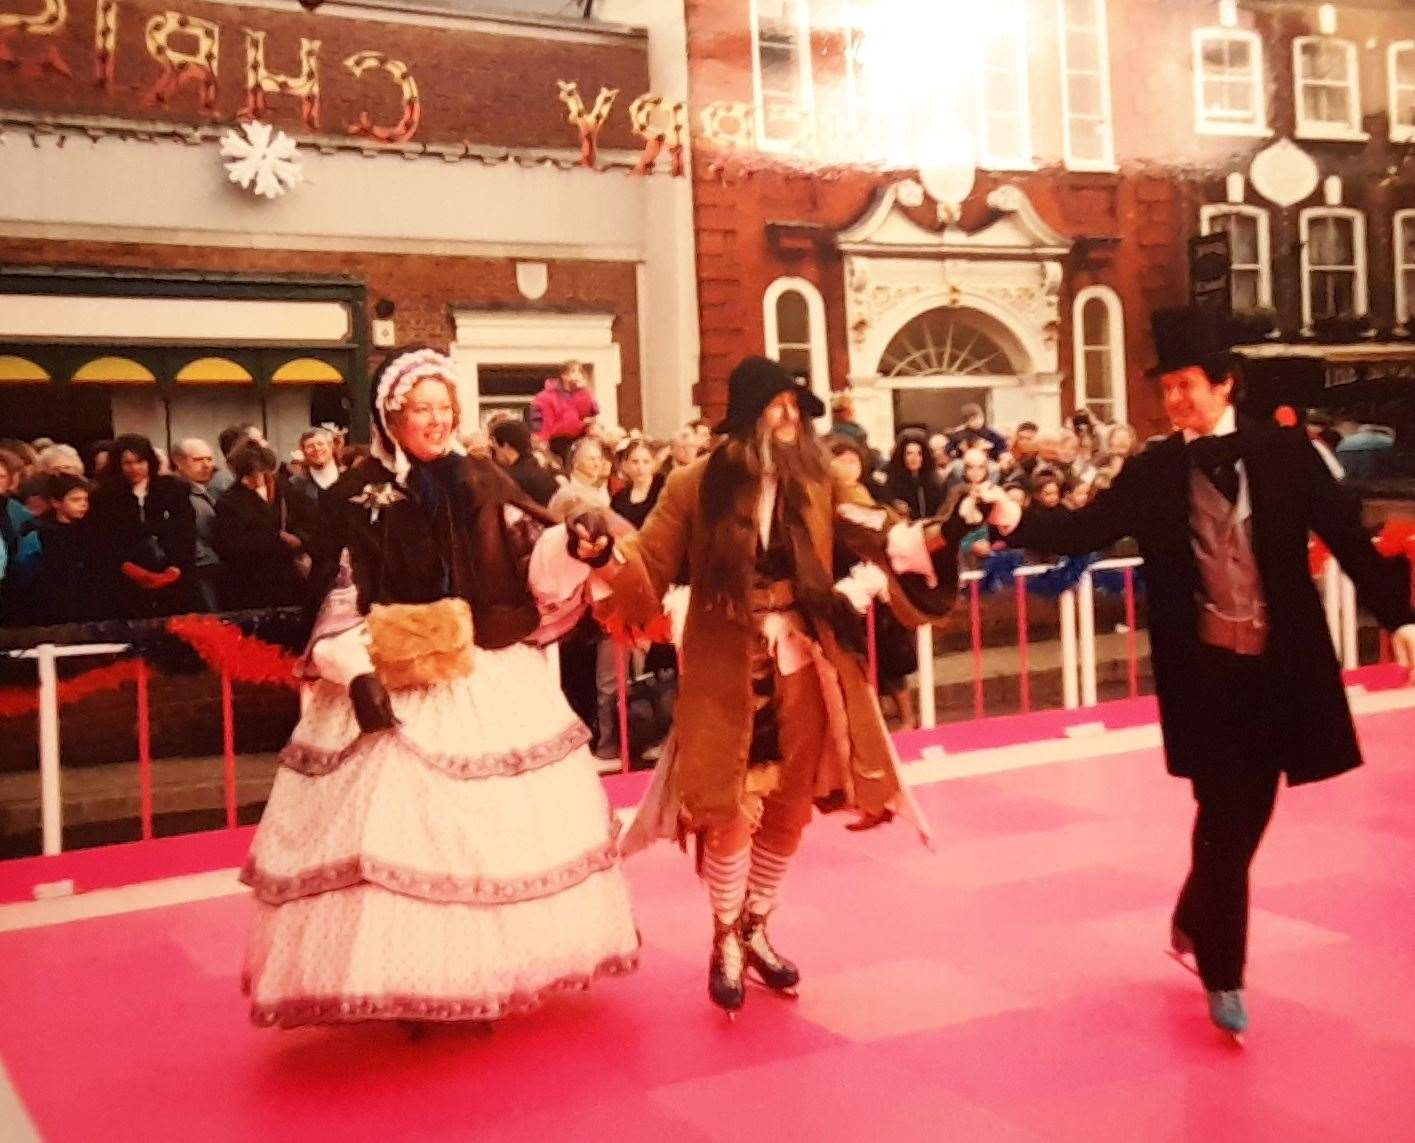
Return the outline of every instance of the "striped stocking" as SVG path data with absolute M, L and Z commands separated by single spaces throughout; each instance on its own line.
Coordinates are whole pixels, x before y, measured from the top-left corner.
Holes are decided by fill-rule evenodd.
M 709 851 L 705 853 L 702 865 L 702 876 L 707 885 L 712 908 L 718 920 L 725 924 L 735 922 L 741 913 L 746 896 L 750 850 L 744 848 L 737 853 L 721 856 Z
M 750 867 L 747 881 L 748 911 L 754 915 L 764 916 L 770 913 L 776 903 L 780 885 L 791 859 L 763 847 L 758 841 L 754 840 L 750 852 Z

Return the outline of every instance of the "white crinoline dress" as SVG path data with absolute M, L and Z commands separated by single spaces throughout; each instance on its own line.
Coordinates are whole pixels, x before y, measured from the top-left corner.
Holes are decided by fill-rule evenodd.
M 486 1020 L 529 1009 L 557 990 L 586 987 L 598 977 L 633 971 L 640 943 L 616 849 L 617 826 L 587 745 L 589 732 L 569 708 L 545 651 L 527 644 L 474 652 L 473 672 L 452 682 L 391 692 L 398 729 L 361 737 L 346 687 L 349 679 L 370 668 L 359 626 L 315 643 L 311 657 L 321 674 L 281 764 L 241 880 L 255 891 L 257 912 L 243 976 L 255 1023 L 282 1026 L 371 1019 Z M 551 529 L 538 546 L 531 570 L 561 580 L 537 596 L 573 597 L 584 567 L 542 557 L 542 549 L 564 552 L 563 529 Z

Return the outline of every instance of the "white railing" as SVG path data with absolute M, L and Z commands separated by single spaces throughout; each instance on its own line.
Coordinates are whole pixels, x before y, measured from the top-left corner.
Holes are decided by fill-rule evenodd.
M 1063 707 L 1068 710 L 1098 705 L 1098 678 L 1094 572 L 1117 570 L 1124 572 L 1126 655 L 1129 694 L 1137 695 L 1139 654 L 1136 609 L 1135 574 L 1144 564 L 1140 557 L 1102 559 L 1089 566 L 1075 587 L 1058 595 L 1060 662 Z M 1360 666 L 1358 646 L 1359 625 L 1354 585 L 1334 560 L 1327 560 L 1319 583 L 1332 642 L 1344 670 Z M 1027 630 L 1027 580 L 1051 570 L 1056 565 L 1025 565 L 1014 570 L 1020 701 L 1024 712 L 1030 708 L 1031 645 Z M 925 626 L 916 631 L 919 691 L 917 705 L 921 729 L 937 727 L 936 681 L 937 669 L 933 627 Z M 982 620 L 979 584 L 983 577 L 982 571 L 968 571 L 960 576 L 967 597 L 973 663 L 974 715 L 984 716 L 984 690 Z
M 1075 587 L 1058 595 L 1060 658 L 1063 708 L 1096 706 L 1098 698 L 1094 571 L 1120 570 L 1125 573 L 1125 624 L 1130 695 L 1138 694 L 1138 635 L 1136 627 L 1135 571 L 1144 562 L 1137 557 L 1100 560 L 1089 567 Z M 57 663 L 60 658 L 122 654 L 130 649 L 126 643 L 63 646 L 47 644 L 7 653 L 12 657 L 36 661 L 38 672 L 38 732 L 42 851 L 46 856 L 62 852 L 62 784 Z M 1319 581 L 1332 642 L 1345 669 L 1358 667 L 1357 614 L 1353 584 L 1330 559 Z M 1027 565 L 1014 570 L 1019 691 L 1023 711 L 1030 709 L 1031 642 L 1028 631 L 1028 581 L 1055 565 Z M 961 576 L 969 618 L 975 717 L 985 716 L 981 589 L 982 572 L 969 570 Z M 918 711 L 921 728 L 937 727 L 936 654 L 933 628 L 926 625 L 916 631 Z M 146 666 L 137 666 L 139 770 L 143 838 L 152 837 L 152 784 Z M 234 725 L 229 679 L 222 675 L 227 825 L 234 828 L 236 815 Z M 547 649 L 552 663 L 558 669 L 558 647 Z M 629 769 L 628 747 L 623 750 L 622 767 Z

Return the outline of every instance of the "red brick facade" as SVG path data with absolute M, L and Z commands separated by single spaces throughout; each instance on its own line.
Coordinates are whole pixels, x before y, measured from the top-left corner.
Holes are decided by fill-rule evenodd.
M 1047 224 L 1074 243 L 1064 266 L 1057 337 L 1063 413 L 1075 406 L 1071 301 L 1089 284 L 1112 287 L 1123 303 L 1129 419 L 1146 432 L 1163 427 L 1160 406 L 1142 371 L 1152 357 L 1148 317 L 1154 308 L 1185 303 L 1188 296 L 1188 240 L 1198 232 L 1200 206 L 1225 203 L 1228 175 L 1245 175 L 1245 201 L 1269 214 L 1274 309 L 1283 334 L 1294 338 L 1303 324 L 1298 215 L 1323 203 L 1322 185 L 1288 208 L 1260 198 L 1247 175 L 1257 152 L 1296 133 L 1293 40 L 1319 33 L 1317 4 L 1239 4 L 1238 28 L 1254 31 L 1263 44 L 1263 100 L 1270 133 L 1265 137 L 1205 136 L 1196 131 L 1194 31 L 1219 23 L 1219 4 L 1177 5 L 1159 0 L 1107 0 L 1115 171 L 1095 173 L 1067 170 L 1063 160 L 1057 3 L 1021 0 L 1029 30 L 1026 52 L 1034 149 L 1040 170 L 999 173 L 980 171 L 959 223 L 965 231 L 984 224 L 987 194 L 1003 183 L 1020 187 Z M 749 117 L 755 100 L 750 0 L 688 0 L 690 76 L 696 149 L 695 186 L 703 366 L 696 396 L 710 416 L 724 403 L 726 376 L 737 357 L 764 349 L 763 293 L 772 281 L 787 274 L 815 283 L 825 300 L 831 383 L 844 388 L 848 374 L 844 261 L 831 236 L 858 220 L 883 187 L 913 173 L 802 153 L 765 155 L 749 141 L 730 151 L 703 134 L 704 110 L 731 102 Z M 1337 36 L 1354 44 L 1367 142 L 1295 140 L 1316 162 L 1322 179 L 1340 177 L 1343 205 L 1359 209 L 1367 219 L 1368 314 L 1374 327 L 1388 331 L 1396 324 L 1392 235 L 1394 211 L 1415 206 L 1415 165 L 1407 162 L 1408 146 L 1392 145 L 1387 97 L 1389 45 L 1415 38 L 1415 9 L 1394 2 L 1383 8 L 1338 6 Z M 837 103 L 843 38 L 825 24 L 840 5 L 809 4 L 816 113 Z M 931 201 L 910 213 L 923 226 L 938 229 Z

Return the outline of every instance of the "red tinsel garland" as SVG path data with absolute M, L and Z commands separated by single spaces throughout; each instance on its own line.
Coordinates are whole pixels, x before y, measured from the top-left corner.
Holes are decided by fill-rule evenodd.
M 293 673 L 297 660 L 280 647 L 244 633 L 214 616 L 188 615 L 171 618 L 166 624 L 168 632 L 188 643 L 214 672 L 227 674 L 232 681 L 299 688 L 301 682 Z M 116 689 L 136 677 L 137 660 L 124 660 L 91 670 L 58 683 L 58 700 L 61 707 L 75 703 L 95 694 Z M 36 714 L 39 703 L 39 690 L 31 687 L 0 687 L 0 719 Z
M 298 690 L 301 681 L 293 674 L 297 659 L 280 647 L 253 636 L 248 636 L 235 627 L 209 615 L 186 615 L 173 618 L 166 623 L 168 631 L 191 646 L 214 672 L 227 674 L 233 681 L 258 684 L 279 685 Z
M 126 660 L 97 668 L 58 684 L 58 694 L 60 706 L 77 702 L 92 695 L 115 689 L 135 678 L 137 666 L 134 661 Z M 38 709 L 39 692 L 37 688 L 10 687 L 0 689 L 0 719 L 36 713 Z

